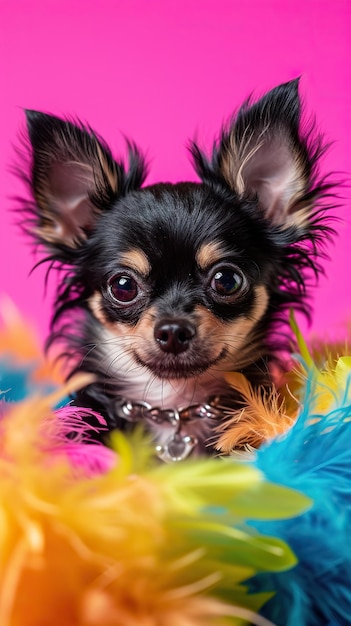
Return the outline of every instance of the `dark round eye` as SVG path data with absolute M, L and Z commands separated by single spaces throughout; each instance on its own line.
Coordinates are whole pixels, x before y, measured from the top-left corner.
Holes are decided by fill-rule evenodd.
M 234 295 L 241 291 L 246 281 L 240 271 L 227 267 L 225 268 L 218 268 L 213 275 L 210 284 L 211 287 L 216 294 L 223 297 L 229 297 Z
M 108 283 L 108 290 L 111 296 L 116 302 L 121 303 L 132 303 L 136 299 L 139 294 L 140 289 L 138 284 L 136 280 L 131 276 L 127 274 L 121 273 L 114 276 Z

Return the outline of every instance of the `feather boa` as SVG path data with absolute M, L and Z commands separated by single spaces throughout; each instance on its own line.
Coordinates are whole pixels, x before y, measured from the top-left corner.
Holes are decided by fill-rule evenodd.
M 323 366 L 318 368 L 298 332 L 301 355 L 299 370 L 293 374 L 294 402 L 274 394 L 260 398 L 240 376 L 234 376 L 231 383 L 245 392 L 245 405 L 240 413 L 265 442 L 250 461 L 233 458 L 189 460 L 177 465 L 159 465 L 152 457 L 152 448 L 145 435 L 137 431 L 129 440 L 116 432 L 111 437 L 111 450 L 87 441 L 83 411 L 68 406 L 54 411 L 72 391 L 87 383 L 83 376 L 64 385 L 58 370 L 46 362 L 28 325 L 12 312 L 0 335 L 0 384 L 3 394 L 0 423 L 0 626 L 37 626 L 41 624 L 80 626 L 218 626 L 246 623 L 283 626 L 345 626 L 351 622 L 351 551 L 349 546 L 351 490 L 351 356 L 325 357 Z M 238 419 L 233 415 L 224 434 L 228 449 L 237 436 Z M 94 413 L 96 428 L 104 428 L 103 419 Z M 67 432 L 75 431 L 75 437 L 67 440 Z
M 254 523 L 255 528 L 261 532 L 270 533 L 283 539 L 291 546 L 298 559 L 297 567 L 278 575 L 265 573 L 257 577 L 252 583 L 252 590 L 274 589 L 276 593 L 261 612 L 279 626 L 305 625 L 310 626 L 346 626 L 350 624 L 351 608 L 351 551 L 350 547 L 351 511 L 351 356 L 339 357 L 333 365 L 331 358 L 323 371 L 318 371 L 311 358 L 308 358 L 308 372 L 299 419 L 284 437 L 272 441 L 257 452 L 255 466 L 260 469 L 268 480 L 301 491 L 313 501 L 313 506 L 297 519 L 268 523 Z

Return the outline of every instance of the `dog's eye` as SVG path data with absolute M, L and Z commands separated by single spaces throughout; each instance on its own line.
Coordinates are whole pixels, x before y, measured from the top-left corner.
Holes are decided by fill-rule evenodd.
M 136 280 L 131 276 L 127 274 L 120 273 L 114 276 L 108 283 L 108 289 L 109 293 L 113 300 L 119 303 L 124 304 L 132 303 L 136 299 L 139 294 L 139 286 Z
M 241 292 L 246 285 L 246 281 L 243 275 L 239 270 L 228 267 L 224 267 L 222 268 L 217 268 L 212 277 L 210 283 L 211 288 L 217 295 L 225 298 L 229 298 L 234 296 Z

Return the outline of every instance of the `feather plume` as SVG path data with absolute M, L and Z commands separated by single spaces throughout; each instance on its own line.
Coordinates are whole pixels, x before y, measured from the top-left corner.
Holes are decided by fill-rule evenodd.
M 155 463 L 150 445 L 141 431 L 128 440 L 119 432 L 111 436 L 111 449 L 89 443 L 84 422 L 86 410 L 68 407 L 52 413 L 51 408 L 89 379 L 78 377 L 48 395 L 33 380 L 33 351 L 26 354 L 24 369 L 12 342 L 3 337 L 7 357 L 1 363 L 11 363 L 12 374 L 23 367 L 24 395 L 33 392 L 23 402 L 1 403 L 0 425 L 0 626 L 37 626 L 41 624 L 81 626 L 223 626 L 249 623 L 265 626 L 349 626 L 351 611 L 351 554 L 348 548 L 351 516 L 351 357 L 329 353 L 317 362 L 299 334 L 300 367 L 291 374 L 298 398 L 292 413 L 287 402 L 274 392 L 255 393 L 244 378 L 237 374 L 229 380 L 244 398 L 242 416 L 257 438 L 266 441 L 247 464 L 230 458 L 194 460 L 168 466 Z M 239 441 L 235 416 L 229 416 L 229 430 L 219 434 L 228 450 Z M 101 416 L 88 413 L 98 429 L 105 427 Z
M 313 507 L 296 521 L 292 520 L 276 523 L 254 523 L 255 528 L 279 536 L 291 545 L 300 561 L 295 568 L 281 575 L 264 574 L 257 577 L 250 588 L 257 592 L 273 586 L 278 591 L 273 599 L 267 604 L 261 613 L 280 626 L 292 626 L 298 624 L 309 626 L 346 626 L 350 624 L 351 606 L 351 553 L 348 548 L 351 523 L 351 357 L 338 358 L 333 368 L 318 370 L 313 362 L 305 387 L 305 394 L 301 413 L 295 425 L 283 436 L 262 447 L 257 453 L 255 466 L 261 469 L 268 479 L 292 488 L 300 489 L 314 501 Z
M 244 523 L 244 517 L 290 517 L 311 504 L 304 496 L 265 482 L 257 469 L 228 461 L 190 461 L 181 466 L 161 466 L 152 462 L 150 452 L 139 457 L 139 442 L 147 448 L 146 440 L 127 441 L 119 432 L 113 438 L 114 453 L 101 446 L 86 446 L 98 460 L 95 473 L 89 467 L 77 465 L 72 443 L 65 447 L 62 440 L 62 415 L 48 412 L 48 404 L 58 399 L 54 397 L 28 400 L 7 410 L 1 421 L 2 443 L 0 458 L 0 545 L 1 549 L 0 592 L 0 622 L 2 626 L 36 626 L 40 623 L 108 626 L 193 626 L 239 624 L 243 620 L 263 626 L 270 623 L 254 613 L 270 594 L 247 595 L 242 581 L 257 571 L 286 569 L 295 563 L 295 558 L 284 542 L 258 534 Z
M 9 298 L 2 296 L 0 300 L 0 398 L 2 394 L 6 400 L 17 401 L 24 399 L 28 394 L 36 391 L 44 391 L 48 393 L 64 383 L 64 374 L 57 360 L 44 355 L 39 337 L 34 326 L 24 319 L 14 304 Z
M 87 626 L 219 626 L 249 623 L 265 626 L 272 624 L 256 612 L 272 593 L 248 594 L 243 581 L 261 570 L 275 571 L 292 567 L 297 561 L 288 546 L 279 539 L 259 534 L 245 523 L 246 519 L 286 518 L 300 513 L 310 506 L 310 500 L 302 495 L 265 481 L 260 471 L 251 466 L 234 463 L 231 459 L 191 461 L 175 466 L 159 465 L 152 457 L 152 446 L 140 431 L 129 441 L 119 432 L 111 436 L 111 449 L 89 443 L 84 422 L 86 410 L 68 406 L 53 413 L 51 408 L 76 389 L 90 382 L 90 378 L 80 376 L 46 396 L 33 385 L 33 393 L 22 402 L 3 403 L 0 429 L 0 626 L 37 626 L 41 624 Z M 103 418 L 89 411 L 89 431 L 94 417 L 97 430 L 104 427 Z
M 256 449 L 264 442 L 286 431 L 293 423 L 297 412 L 288 414 L 285 401 L 276 389 L 254 389 L 247 379 L 241 373 L 232 373 L 227 375 L 227 380 L 236 391 L 240 393 L 242 407 L 235 411 L 227 412 L 227 419 L 216 429 L 219 436 L 215 448 L 224 454 L 230 454 L 233 450 L 242 448 L 247 449 Z

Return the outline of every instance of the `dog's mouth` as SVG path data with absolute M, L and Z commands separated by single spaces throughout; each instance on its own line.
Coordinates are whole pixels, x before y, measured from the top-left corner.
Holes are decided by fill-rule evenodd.
M 190 355 L 184 354 L 175 355 L 167 354 L 151 358 L 141 357 L 135 350 L 134 357 L 138 364 L 150 370 L 156 377 L 163 379 L 187 379 L 199 376 L 218 364 L 227 356 L 227 351 L 225 347 L 214 359 L 196 358 L 191 358 Z

